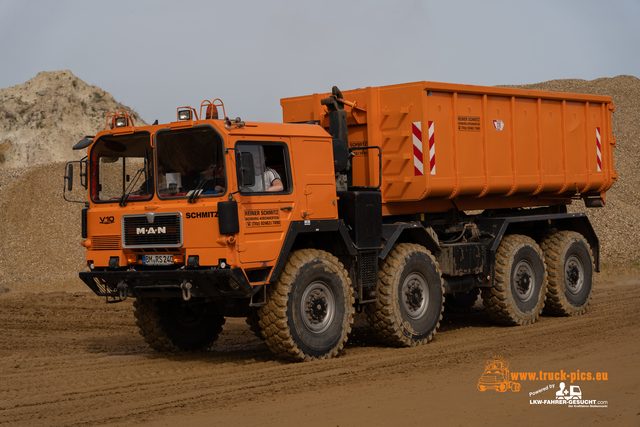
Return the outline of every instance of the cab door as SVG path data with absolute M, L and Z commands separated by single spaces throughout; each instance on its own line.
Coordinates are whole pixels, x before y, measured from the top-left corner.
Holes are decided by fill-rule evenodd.
M 240 189 L 239 206 L 240 233 L 238 239 L 238 249 L 240 261 L 244 263 L 250 263 L 259 262 L 265 264 L 276 260 L 279 254 L 292 218 L 292 214 L 295 210 L 296 199 L 293 187 L 288 139 L 279 139 L 260 141 L 239 141 L 234 145 L 237 153 L 251 153 L 253 159 L 255 184 Z

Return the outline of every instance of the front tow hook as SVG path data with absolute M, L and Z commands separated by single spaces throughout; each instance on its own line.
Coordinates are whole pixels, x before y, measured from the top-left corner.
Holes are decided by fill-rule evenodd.
M 182 296 L 184 301 L 189 301 L 191 298 L 191 294 L 190 290 L 192 287 L 191 283 L 187 282 L 187 280 L 184 280 L 180 286 L 180 287 L 182 291 Z
M 126 283 L 122 280 L 121 280 L 117 286 L 118 293 L 121 301 L 125 301 L 128 298 L 129 294 L 129 290 Z

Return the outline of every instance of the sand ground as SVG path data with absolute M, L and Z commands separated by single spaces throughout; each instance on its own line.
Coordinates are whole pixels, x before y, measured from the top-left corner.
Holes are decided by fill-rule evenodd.
M 584 316 L 569 318 L 541 317 L 537 323 L 523 327 L 496 327 L 478 304 L 469 314 L 446 313 L 435 340 L 425 346 L 403 349 L 380 346 L 369 331 L 364 318 L 359 316 L 345 349 L 337 359 L 310 363 L 288 363 L 275 359 L 264 343 L 253 336 L 243 319 L 228 319 L 219 341 L 207 352 L 170 356 L 154 353 L 143 341 L 134 323 L 132 300 L 110 305 L 74 283 L 68 283 L 66 292 L 10 292 L 0 295 L 0 424 L 58 426 L 100 425 L 219 426 L 417 426 L 432 425 L 473 426 L 514 424 L 599 425 L 640 425 L 640 274 L 597 275 L 591 307 Z M 540 380 L 540 372 L 606 373 L 607 381 L 566 380 L 566 386 L 579 385 L 583 399 L 606 403 L 607 407 L 570 407 L 566 405 L 532 404 L 531 400 L 554 400 L 560 380 Z M 511 371 L 537 373 L 536 380 L 519 380 L 520 392 L 478 391 L 477 385 L 486 361 L 497 355 L 510 363 Z M 529 394 L 549 386 L 554 387 L 534 395 Z

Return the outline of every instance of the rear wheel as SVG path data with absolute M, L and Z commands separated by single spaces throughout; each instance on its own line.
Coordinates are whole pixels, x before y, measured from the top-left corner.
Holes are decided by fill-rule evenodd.
M 523 325 L 534 323 L 538 318 L 544 306 L 546 287 L 546 272 L 543 253 L 535 241 L 527 236 L 519 235 L 508 235 L 503 238 L 496 253 L 495 266 L 495 278 L 493 287 L 482 289 L 483 303 L 493 320 L 501 324 L 514 325 Z
M 325 251 L 310 249 L 302 249 L 294 252 L 290 255 L 278 281 L 269 290 L 268 303 L 259 309 L 260 325 L 265 341 L 272 351 L 280 357 L 295 361 L 307 361 L 330 358 L 336 356 L 347 340 L 353 322 L 354 304 L 350 280 L 346 271 L 338 259 Z
M 379 301 L 366 306 L 367 319 L 374 332 L 383 343 L 396 346 L 413 346 L 425 344 L 434 337 L 442 317 L 444 297 L 441 274 L 436 260 L 427 249 L 420 245 L 403 243 L 395 246 L 379 271 Z
M 593 256 L 589 245 L 581 234 L 573 231 L 559 231 L 548 236 L 543 240 L 541 246 L 544 251 L 548 275 L 548 286 L 546 294 L 546 301 L 545 312 L 560 316 L 571 316 L 584 314 L 590 301 L 593 283 Z
M 188 304 L 179 299 L 173 299 L 163 300 L 155 298 L 139 298 L 134 302 L 136 322 L 140 333 L 148 344 L 155 350 L 161 352 L 186 351 L 205 349 L 212 345 L 222 331 L 222 326 L 225 322 L 225 318 L 215 312 L 210 304 Z

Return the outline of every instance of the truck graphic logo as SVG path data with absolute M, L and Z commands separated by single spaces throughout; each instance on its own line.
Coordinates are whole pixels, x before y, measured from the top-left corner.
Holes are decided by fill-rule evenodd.
M 556 393 L 556 398 L 560 400 L 563 399 L 567 400 L 582 399 L 582 393 L 580 387 L 576 385 L 571 385 L 567 391 L 564 381 L 559 384 L 559 389 Z
M 166 234 L 166 227 L 149 227 L 147 228 L 143 227 L 139 227 L 141 228 L 136 228 L 136 233 L 137 235 L 144 234 L 142 235 L 159 234 Z
M 492 389 L 501 392 L 505 392 L 510 389 L 513 392 L 519 392 L 521 387 L 520 383 L 513 382 L 509 380 L 509 362 L 505 361 L 499 357 L 495 357 L 485 362 L 485 369 L 479 380 L 477 387 L 479 391 L 485 391 L 488 389 Z

